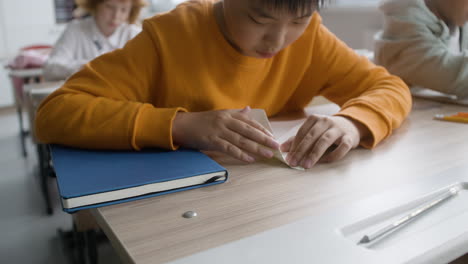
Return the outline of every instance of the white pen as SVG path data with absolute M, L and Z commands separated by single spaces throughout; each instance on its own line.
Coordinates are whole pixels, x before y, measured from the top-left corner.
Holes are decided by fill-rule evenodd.
M 414 211 L 391 224 L 379 230 L 372 234 L 363 236 L 361 240 L 357 243 L 358 245 L 362 244 L 366 244 L 371 242 L 389 233 L 397 228 L 402 225 L 414 219 L 421 214 L 427 211 L 437 205 L 447 200 L 452 197 L 458 193 L 459 189 L 458 187 L 452 187 L 444 194 L 424 205 L 418 208 Z

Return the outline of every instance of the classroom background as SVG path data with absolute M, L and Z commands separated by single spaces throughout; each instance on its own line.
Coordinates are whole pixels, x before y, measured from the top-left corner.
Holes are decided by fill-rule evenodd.
M 41 191 L 37 150 L 29 135 L 20 132 L 19 119 L 10 69 L 5 66 L 25 47 L 34 47 L 38 45 L 53 45 L 64 29 L 67 21 L 71 19 L 74 6 L 74 0 L 0 0 L 0 176 L 0 228 L 1 232 L 0 243 L 0 263 L 71 263 L 75 253 L 67 233 L 72 227 L 71 216 L 61 211 L 55 183 L 52 179 L 48 182 L 53 210 L 53 214 L 47 214 Z M 367 54 L 372 54 L 373 37 L 382 27 L 381 16 L 377 10 L 377 0 L 334 0 L 322 12 L 324 23 L 328 28 L 351 47 Z M 183 0 L 151 0 L 149 6 L 144 9 L 142 19 L 169 10 Z M 119 259 L 105 237 L 99 240 L 99 263 L 120 263 Z M 25 132 L 29 130 L 27 111 L 21 111 Z M 315 104 L 324 103 L 320 99 Z M 36 81 L 34 75 L 31 81 Z

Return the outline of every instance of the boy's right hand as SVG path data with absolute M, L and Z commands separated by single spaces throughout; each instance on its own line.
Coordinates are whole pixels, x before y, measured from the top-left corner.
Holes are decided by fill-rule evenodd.
M 182 112 L 178 112 L 173 122 L 172 133 L 174 143 L 183 147 L 192 148 L 202 150 L 209 150 L 220 151 L 240 160 L 251 162 L 255 162 L 255 156 L 259 156 L 267 158 L 272 158 L 274 154 L 272 150 L 279 150 L 279 144 L 270 132 L 256 121 L 249 118 L 248 114 L 251 110 L 249 106 L 241 110 L 224 110 L 188 113 Z

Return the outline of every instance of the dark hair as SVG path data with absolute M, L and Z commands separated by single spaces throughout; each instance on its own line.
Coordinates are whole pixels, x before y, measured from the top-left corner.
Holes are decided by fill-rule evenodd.
M 326 0 L 262 0 L 260 1 L 261 5 L 269 7 L 273 9 L 284 9 L 286 8 L 289 12 L 294 13 L 301 11 L 313 9 L 318 9 L 323 5 Z

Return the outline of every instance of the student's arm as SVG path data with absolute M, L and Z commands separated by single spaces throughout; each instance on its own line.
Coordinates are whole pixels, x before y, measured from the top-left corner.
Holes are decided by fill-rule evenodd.
M 384 68 L 376 66 L 366 58 L 358 55 L 350 48 L 328 31 L 325 27 L 321 26 L 318 32 L 316 49 L 314 53 L 317 59 L 312 62 L 321 65 L 315 69 L 328 77 L 321 93 L 325 97 L 343 107 L 337 115 L 349 118 L 362 124 L 370 131 L 370 135 L 361 141 L 362 146 L 371 148 L 390 135 L 394 129 L 398 128 L 411 110 L 411 96 L 407 85 L 399 78 L 390 74 Z
M 256 161 L 254 156 L 272 157 L 274 153 L 262 146 L 278 150 L 279 146 L 265 129 L 247 116 L 249 109 L 185 113 L 185 109 L 179 107 L 163 108 L 154 106 L 158 100 L 159 92 L 157 82 L 161 68 L 158 56 L 156 34 L 152 34 L 149 26 L 145 30 L 145 23 L 143 32 L 128 42 L 124 48 L 104 55 L 87 64 L 84 69 L 71 77 L 62 88 L 55 92 L 44 101 L 39 108 L 36 119 L 36 131 L 38 139 L 44 143 L 54 143 L 83 148 L 102 149 L 139 149 L 149 147 L 156 147 L 172 150 L 176 148 L 173 142 L 181 146 L 207 150 L 217 150 L 248 162 Z
M 386 18 L 390 20 L 384 33 L 379 36 L 376 41 L 376 53 L 375 57 L 377 63 L 384 66 L 391 72 L 399 76 L 404 80 L 411 85 L 415 85 L 463 97 L 468 96 L 468 50 L 458 54 L 450 52 L 447 46 L 429 30 L 428 26 L 402 21 L 398 21 L 398 28 L 394 28 L 392 22 L 394 18 Z
M 295 93 L 289 103 L 300 102 L 312 91 L 316 91 L 320 87 L 319 94 L 341 106 L 340 112 L 333 117 L 317 115 L 310 116 L 301 127 L 296 135 L 281 146 L 282 151 L 288 151 L 287 161 L 293 166 L 298 165 L 309 168 L 319 161 L 330 162 L 338 160 L 345 156 L 351 149 L 356 147 L 360 144 L 365 147 L 371 148 L 390 135 L 394 128 L 398 128 L 411 109 L 411 96 L 408 88 L 402 80 L 395 76 L 390 75 L 384 68 L 375 66 L 367 58 L 358 55 L 330 32 L 316 19 L 311 22 L 316 24 L 312 46 L 313 50 L 310 67 L 304 78 L 303 83 Z
M 311 86 L 322 87 L 321 94 L 331 101 L 341 106 L 341 111 L 336 115 L 347 118 L 363 125 L 369 131 L 369 135 L 361 139 L 360 145 L 371 148 L 390 135 L 394 129 L 399 127 L 408 114 L 411 108 L 411 97 L 408 87 L 400 78 L 390 75 L 384 68 L 376 66 L 366 58 L 358 55 L 322 25 L 317 30 L 315 41 L 311 68 L 309 75 Z
M 61 36 L 55 44 L 53 49 L 44 67 L 44 78 L 47 80 L 62 80 L 67 78 L 80 69 L 84 64 L 88 62 L 87 60 L 79 60 L 74 57 L 74 52 L 77 48 L 77 38 L 76 25 L 69 24 Z
M 179 108 L 155 108 L 150 102 L 157 94 L 157 88 L 155 84 L 159 71 L 158 56 L 153 35 L 147 30 L 127 43 L 124 48 L 106 54 L 90 62 L 79 72 L 71 77 L 62 87 L 47 98 L 39 107 L 35 123 L 37 136 L 41 142 L 61 144 L 77 147 L 98 149 L 102 148 L 111 149 L 137 149 L 149 146 L 173 149 L 171 137 L 171 123 L 177 111 L 184 111 Z

